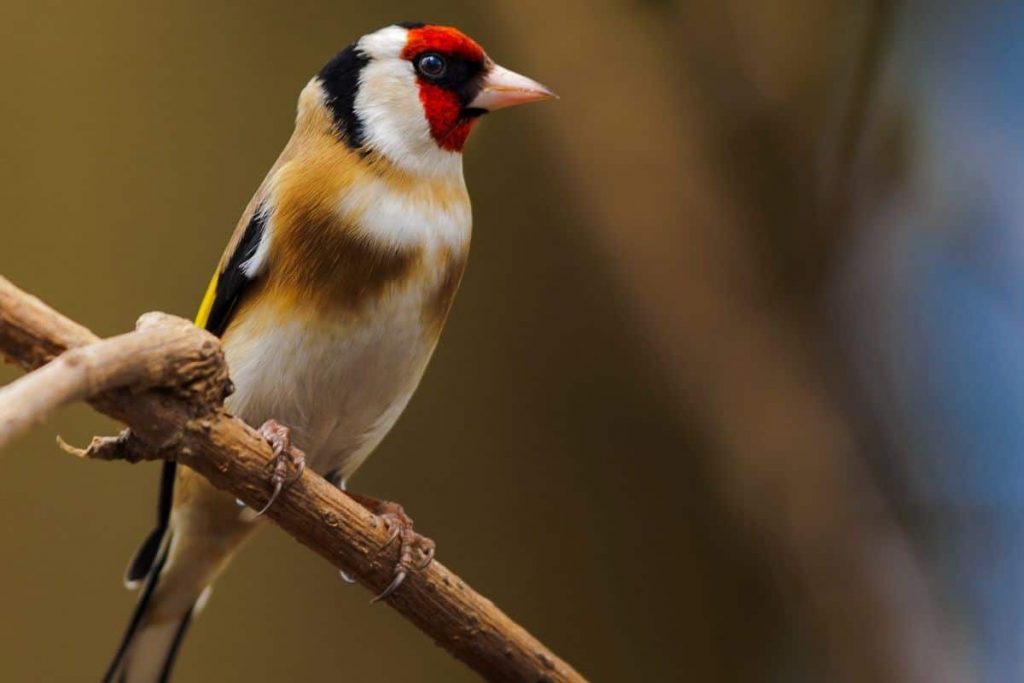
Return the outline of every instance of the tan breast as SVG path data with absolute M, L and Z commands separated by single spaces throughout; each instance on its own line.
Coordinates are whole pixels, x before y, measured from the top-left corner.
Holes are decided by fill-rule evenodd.
M 461 177 L 414 179 L 378 159 L 359 157 L 327 132 L 300 125 L 275 173 L 265 182 L 270 240 L 266 265 L 252 293 L 243 300 L 223 340 L 236 391 L 228 407 L 254 425 L 271 418 L 293 427 L 295 442 L 306 451 L 312 467 L 323 473 L 339 467 L 349 475 L 379 443 L 401 413 L 420 380 L 442 330 L 465 267 L 471 232 L 468 197 Z

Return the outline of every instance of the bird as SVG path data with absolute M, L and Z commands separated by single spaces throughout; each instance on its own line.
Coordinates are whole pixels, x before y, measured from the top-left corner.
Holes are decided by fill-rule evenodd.
M 224 403 L 228 410 L 259 429 L 274 451 L 267 506 L 306 466 L 326 478 L 384 520 L 402 546 L 392 583 L 378 598 L 383 600 L 433 557 L 433 542 L 415 532 L 401 505 L 347 492 L 347 482 L 395 424 L 416 389 L 441 334 L 465 268 L 471 236 L 471 206 L 463 174 L 462 151 L 470 133 L 484 115 L 507 107 L 556 97 L 546 86 L 495 63 L 477 43 L 455 27 L 406 21 L 366 34 L 334 56 L 300 91 L 293 134 L 243 212 L 204 295 L 194 323 L 220 338 L 234 389 Z M 212 584 L 239 548 L 261 525 L 261 513 L 245 507 L 186 467 L 168 461 L 161 472 L 156 525 L 128 564 L 125 583 L 142 589 L 135 611 L 103 680 L 109 683 L 152 683 L 169 680 L 176 655 L 193 616 L 204 606 Z

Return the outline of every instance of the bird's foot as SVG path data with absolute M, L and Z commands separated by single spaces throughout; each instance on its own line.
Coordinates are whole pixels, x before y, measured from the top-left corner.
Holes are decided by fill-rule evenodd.
M 262 509 L 256 513 L 256 517 L 262 516 L 270 508 L 284 488 L 292 484 L 301 477 L 306 467 L 305 454 L 291 443 L 290 429 L 274 420 L 268 420 L 258 430 L 260 434 L 272 447 L 274 455 L 268 463 L 272 470 L 269 481 L 272 487 L 272 494 Z M 293 474 L 288 471 L 294 469 Z
M 391 534 L 388 540 L 378 549 L 377 554 L 382 553 L 397 541 L 399 545 L 399 556 L 394 568 L 394 577 L 389 586 L 371 600 L 371 604 L 384 600 L 394 593 L 401 585 L 410 573 L 426 569 L 434 559 L 436 545 L 434 541 L 414 531 L 413 521 L 405 512 L 401 504 L 346 492 L 354 500 L 371 512 L 380 517 Z

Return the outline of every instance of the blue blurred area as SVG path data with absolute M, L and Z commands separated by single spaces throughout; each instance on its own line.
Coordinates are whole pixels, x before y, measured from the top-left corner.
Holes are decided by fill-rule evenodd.
M 921 479 L 929 496 L 980 505 L 1012 506 L 1024 504 L 1024 320 L 1021 298 L 1024 293 L 1024 271 L 1004 268 L 1014 240 L 1013 224 L 980 211 L 960 214 L 956 230 L 969 225 L 972 233 L 967 239 L 956 239 L 952 233 L 916 233 L 910 246 L 919 262 L 909 269 L 907 308 L 915 323 L 904 330 L 906 342 L 921 352 L 918 364 L 907 367 L 914 397 L 921 409 L 919 416 L 931 455 Z
M 911 109 L 919 138 L 907 190 L 883 211 L 859 256 L 861 277 L 872 271 L 876 298 L 858 313 L 861 336 L 875 351 L 858 360 L 880 415 L 898 436 L 898 447 L 919 508 L 927 512 L 939 574 L 951 591 L 949 603 L 963 615 L 972 653 L 985 682 L 1024 681 L 1024 3 L 910 3 L 898 34 L 894 100 Z

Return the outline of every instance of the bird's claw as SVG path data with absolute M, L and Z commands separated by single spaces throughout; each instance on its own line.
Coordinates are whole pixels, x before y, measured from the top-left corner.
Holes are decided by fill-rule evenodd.
M 284 488 L 291 485 L 301 477 L 306 467 L 305 454 L 291 443 L 290 429 L 274 420 L 268 420 L 259 429 L 260 435 L 271 445 L 274 455 L 268 463 L 272 469 L 270 480 L 272 491 L 268 500 L 261 510 L 256 513 L 256 517 L 260 517 L 268 511 Z M 289 473 L 291 469 L 295 469 L 293 473 Z
M 371 600 L 371 605 L 386 599 L 400 587 L 410 573 L 425 570 L 434 559 L 436 548 L 435 542 L 413 530 L 413 521 L 399 504 L 382 501 L 373 501 L 374 505 L 368 507 L 365 498 L 359 501 L 376 513 L 392 532 L 389 538 L 377 551 L 376 555 L 380 555 L 398 540 L 399 544 L 399 557 L 394 568 L 394 577 L 388 586 Z M 420 557 L 419 563 L 415 559 L 417 553 Z
M 396 566 L 396 572 L 394 578 L 387 588 L 370 600 L 371 605 L 388 598 L 404 581 L 407 575 L 407 571 Z

